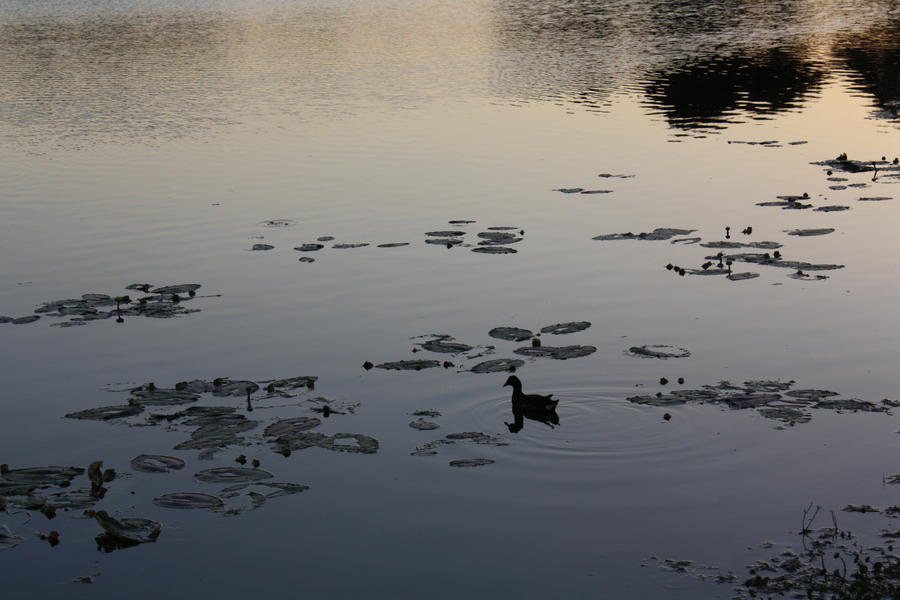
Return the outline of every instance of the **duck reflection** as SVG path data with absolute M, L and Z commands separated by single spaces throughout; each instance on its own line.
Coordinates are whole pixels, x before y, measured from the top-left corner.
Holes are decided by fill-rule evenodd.
M 552 428 L 560 423 L 556 408 L 559 401 L 551 398 L 552 394 L 545 395 L 531 394 L 525 394 L 522 390 L 522 383 L 518 377 L 513 375 L 509 377 L 503 386 L 511 386 L 513 389 L 511 401 L 514 420 L 512 423 L 504 422 L 511 433 L 518 433 L 524 426 L 525 418 L 543 423 Z

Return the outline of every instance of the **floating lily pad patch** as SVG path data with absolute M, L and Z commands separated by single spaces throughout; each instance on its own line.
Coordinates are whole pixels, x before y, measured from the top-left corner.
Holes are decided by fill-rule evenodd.
M 224 501 L 217 496 L 209 494 L 197 492 L 176 492 L 162 495 L 153 499 L 153 503 L 158 506 L 165 508 L 184 509 L 212 509 L 219 508 L 224 506 Z
M 857 201 L 864 202 L 878 202 L 892 200 L 892 197 L 880 196 L 875 197 L 860 197 Z
M 499 339 L 518 342 L 524 341 L 533 337 L 533 333 L 529 330 L 515 327 L 495 327 L 489 331 L 489 336 Z
M 144 411 L 144 407 L 139 404 L 110 406 L 88 409 L 71 413 L 65 415 L 66 418 L 88 420 L 101 420 L 105 421 L 125 418 L 137 415 Z
M 268 426 L 264 431 L 265 436 L 275 437 L 287 434 L 297 433 L 309 430 L 321 425 L 321 420 L 315 417 L 296 417 L 294 418 L 282 419 Z
M 650 232 L 644 232 L 637 234 L 629 232 L 625 233 L 605 234 L 596 236 L 591 239 L 604 241 L 619 240 L 644 240 L 651 241 L 668 240 L 676 236 L 687 235 L 697 230 L 694 229 L 657 228 Z
M 431 352 L 456 354 L 469 351 L 473 347 L 466 344 L 448 341 L 444 339 L 436 339 L 425 342 L 421 344 L 422 348 Z
M 438 231 L 434 231 L 426 232 L 425 235 L 430 238 L 446 238 L 464 236 L 466 232 L 462 231 L 452 230 L 442 230 Z
M 467 459 L 457 459 L 449 461 L 449 466 L 461 468 L 483 466 L 495 463 L 495 460 L 484 458 L 469 458 Z
M 502 372 L 508 371 L 513 372 L 524 365 L 524 361 L 519 359 L 513 359 L 504 358 L 500 359 L 494 359 L 481 362 L 473 366 L 469 371 L 480 374 Z
M 503 246 L 479 246 L 481 247 L 472 248 L 472 252 L 487 254 L 512 254 L 517 253 L 517 249 Z
M 200 471 L 193 476 L 199 481 L 210 483 L 243 483 L 273 478 L 273 474 L 263 469 L 233 466 L 226 466 L 207 469 Z
M 318 243 L 319 242 L 325 242 L 332 241 L 336 238 L 333 236 L 328 235 L 324 235 L 317 238 Z
M 185 461 L 180 458 L 162 455 L 146 454 L 141 454 L 132 459 L 130 462 L 131 467 L 137 471 L 149 473 L 157 473 L 168 472 L 171 470 L 179 470 L 185 467 Z
M 297 246 L 293 249 L 302 252 L 311 252 L 321 250 L 325 245 L 318 243 L 305 243 Z
M 200 398 L 199 394 L 194 393 L 184 390 L 180 390 L 169 388 L 150 388 L 144 387 L 138 389 L 132 390 L 129 402 L 133 404 L 147 406 L 170 406 L 186 404 L 195 402 Z
M 540 346 L 533 346 L 521 347 L 514 350 L 514 353 L 525 356 L 534 357 L 547 357 L 559 360 L 563 360 L 587 356 L 596 352 L 596 347 L 583 345 L 571 345 L 562 347 Z
M 483 240 L 479 244 L 488 246 L 495 245 L 502 245 L 520 242 L 523 238 L 519 237 L 513 233 L 505 231 L 485 231 L 477 234 L 477 236 Z
M 811 229 L 796 229 L 787 231 L 788 235 L 805 237 L 810 236 L 815 236 L 826 235 L 835 231 L 835 228 L 815 228 Z
M 292 219 L 272 219 L 270 220 L 263 221 L 259 224 L 267 227 L 276 228 L 287 227 L 295 225 L 297 223 Z
M 429 368 L 439 367 L 441 363 L 436 360 L 402 360 L 400 361 L 386 362 L 375 366 L 378 368 L 389 370 L 413 370 L 417 371 Z
M 310 488 L 302 484 L 261 481 L 257 482 L 238 484 L 224 488 L 220 494 L 224 502 L 222 507 L 213 507 L 212 511 L 228 516 L 232 516 L 261 507 L 268 499 L 299 493 Z
M 452 445 L 463 442 L 468 442 L 481 445 L 500 446 L 504 446 L 509 445 L 507 441 L 501 437 L 483 432 L 459 432 L 448 434 L 443 438 L 436 440 L 417 446 L 411 455 L 416 456 L 429 456 L 438 454 L 438 448 L 441 446 Z
M 458 238 L 432 238 L 424 240 L 426 244 L 446 246 L 450 246 L 461 245 L 463 242 L 463 240 Z
M 668 345 L 657 344 L 653 345 L 636 346 L 629 348 L 628 353 L 634 356 L 646 358 L 657 358 L 661 359 L 676 358 L 683 358 L 690 357 L 691 353 L 686 349 Z
M 159 537 L 162 527 L 160 523 L 148 519 L 138 518 L 127 518 L 117 519 L 112 517 L 105 511 L 101 510 L 93 514 L 96 521 L 109 536 L 137 543 L 153 542 Z
M 266 251 L 274 249 L 273 245 L 262 243 L 256 243 L 251 247 L 251 251 Z
M 756 278 L 760 276 L 758 273 L 750 272 L 742 272 L 740 273 L 730 273 L 726 276 L 728 280 L 736 281 L 740 281 L 752 279 Z
M 411 245 L 407 242 L 394 242 L 390 243 L 386 243 L 378 244 L 377 248 L 393 248 L 407 246 Z
M 74 478 L 84 473 L 86 469 L 79 467 L 47 466 L 30 467 L 15 469 L 4 469 L 0 475 L 0 484 L 8 484 L 32 489 L 47 487 L 64 487 L 69 485 Z
M 15 534 L 4 524 L 0 524 L 0 550 L 13 548 L 25 540 L 24 538 Z
M 315 262 L 315 259 L 310 257 L 300 257 L 297 261 L 304 263 L 310 263 Z
M 815 208 L 814 211 L 823 212 L 836 212 L 841 211 L 850 210 L 850 206 L 836 205 L 826 205 L 828 206 L 823 206 Z
M 771 241 L 766 241 L 745 243 L 730 241 L 716 241 L 699 244 L 701 247 L 719 249 L 732 249 L 748 247 L 748 248 L 771 249 L 777 249 L 782 247 L 782 244 Z
M 363 434 L 337 433 L 331 436 L 316 432 L 309 431 L 292 434 L 285 434 L 278 437 L 272 444 L 273 450 L 282 453 L 314 447 L 319 447 L 325 449 L 353 453 L 372 454 L 378 451 L 379 443 L 375 438 Z
M 419 430 L 432 430 L 437 429 L 441 426 L 439 424 L 432 421 L 428 421 L 422 418 L 419 418 L 414 420 L 409 423 L 409 427 Z
M 351 249 L 363 247 L 370 245 L 369 243 L 365 242 L 359 243 L 343 243 L 333 244 L 331 248 L 340 249 Z
M 590 327 L 592 323 L 585 321 L 579 321 L 575 322 L 570 322 L 554 324 L 541 328 L 540 333 L 547 333 L 557 335 L 568 334 L 584 330 Z

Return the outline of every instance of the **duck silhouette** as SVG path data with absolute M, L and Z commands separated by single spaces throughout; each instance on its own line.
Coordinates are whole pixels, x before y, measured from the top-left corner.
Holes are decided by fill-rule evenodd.
M 556 408 L 559 401 L 551 398 L 552 394 L 545 395 L 533 394 L 526 394 L 522 392 L 522 383 L 517 376 L 509 376 L 503 386 L 511 386 L 513 390 L 511 401 L 514 419 L 513 423 L 505 422 L 511 433 L 518 433 L 524 426 L 524 419 L 526 418 L 543 423 L 552 428 L 559 423 L 559 417 L 556 412 Z

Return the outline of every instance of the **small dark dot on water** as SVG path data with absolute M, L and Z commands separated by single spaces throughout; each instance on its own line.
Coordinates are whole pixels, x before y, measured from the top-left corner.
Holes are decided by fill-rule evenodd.
M 663 377 L 659 380 L 661 385 L 665 385 L 668 383 L 668 379 L 664 377 Z
M 678 383 L 683 385 L 685 381 L 686 380 L 682 377 L 679 377 L 678 379 Z

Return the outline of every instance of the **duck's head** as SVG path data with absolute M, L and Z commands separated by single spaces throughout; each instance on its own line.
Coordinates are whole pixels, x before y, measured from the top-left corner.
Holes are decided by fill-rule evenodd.
M 510 375 L 506 381 L 503 385 L 503 387 L 507 386 L 511 386 L 515 388 L 517 387 L 521 388 L 522 384 L 519 378 L 514 375 Z

